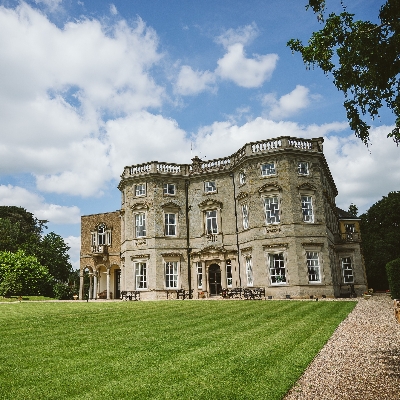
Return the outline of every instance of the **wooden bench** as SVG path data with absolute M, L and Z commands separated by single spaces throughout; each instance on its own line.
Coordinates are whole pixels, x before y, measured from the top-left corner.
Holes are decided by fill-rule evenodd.
M 140 300 L 140 291 L 121 291 L 121 300 L 128 301 L 136 301 Z

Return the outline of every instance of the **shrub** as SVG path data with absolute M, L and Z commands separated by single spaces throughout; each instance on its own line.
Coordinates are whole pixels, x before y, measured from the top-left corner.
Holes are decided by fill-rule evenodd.
M 386 270 L 390 289 L 392 298 L 395 299 L 400 299 L 400 258 L 398 258 L 386 264 Z

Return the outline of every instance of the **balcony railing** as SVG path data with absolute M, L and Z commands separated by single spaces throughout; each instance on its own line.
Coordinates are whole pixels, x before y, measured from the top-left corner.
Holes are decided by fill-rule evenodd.
M 305 139 L 285 136 L 280 138 L 264 140 L 263 141 L 251 142 L 245 145 L 231 156 L 205 161 L 198 158 L 194 159 L 192 164 L 179 164 L 153 161 L 146 163 L 125 167 L 124 172 L 120 178 L 125 178 L 138 175 L 157 174 L 182 175 L 185 176 L 206 173 L 216 171 L 229 170 L 233 167 L 245 157 L 265 153 L 269 153 L 286 149 L 292 149 L 307 152 L 322 152 L 322 148 L 323 138 Z
M 353 242 L 360 241 L 361 239 L 360 233 L 356 232 L 349 232 L 347 233 L 341 233 L 341 240 L 347 242 Z
M 108 249 L 107 250 L 107 245 L 97 245 L 95 246 L 91 246 L 91 251 L 93 254 L 97 254 L 101 255 L 102 254 L 106 254 Z

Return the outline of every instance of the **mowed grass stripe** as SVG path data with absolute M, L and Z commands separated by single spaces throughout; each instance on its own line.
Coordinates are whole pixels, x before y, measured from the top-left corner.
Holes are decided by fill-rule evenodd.
M 294 383 L 329 338 L 337 326 L 355 306 L 353 302 L 267 301 L 168 301 L 164 302 L 35 303 L 0 304 L 0 399 L 91 399 L 99 397 L 106 399 L 280 399 Z

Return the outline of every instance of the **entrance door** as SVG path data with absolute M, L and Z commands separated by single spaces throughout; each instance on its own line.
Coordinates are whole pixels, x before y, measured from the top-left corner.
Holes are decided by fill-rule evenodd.
M 221 294 L 222 289 L 221 284 L 221 271 L 220 266 L 216 264 L 212 264 L 209 268 L 209 285 L 210 295 L 213 296 Z
M 114 298 L 117 299 L 121 298 L 120 297 L 120 285 L 121 271 L 120 269 L 116 269 L 115 272 L 115 281 L 114 279 L 115 285 L 115 294 Z

